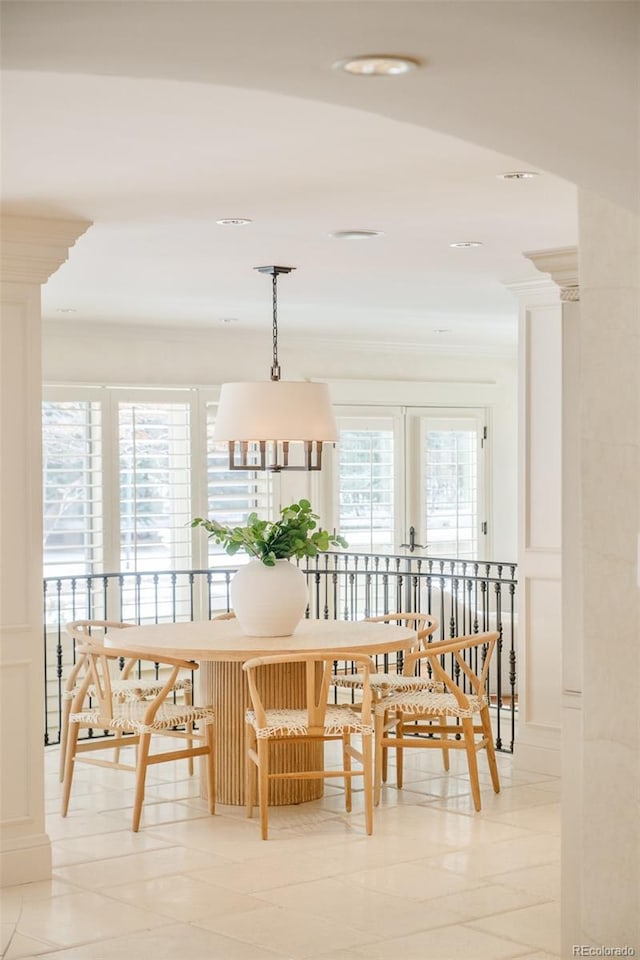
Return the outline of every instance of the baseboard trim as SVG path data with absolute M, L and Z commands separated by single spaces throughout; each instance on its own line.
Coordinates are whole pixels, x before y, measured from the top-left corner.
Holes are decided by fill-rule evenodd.
M 47 834 L 38 834 L 17 838 L 12 842 L 11 847 L 0 851 L 0 886 L 4 887 L 50 879 L 52 874 L 52 862 L 51 843 Z

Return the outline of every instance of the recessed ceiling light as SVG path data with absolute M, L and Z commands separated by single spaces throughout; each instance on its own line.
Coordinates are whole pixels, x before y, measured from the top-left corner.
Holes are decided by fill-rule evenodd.
M 221 318 L 221 323 L 226 324 L 232 324 L 237 323 L 239 322 L 239 318 L 233 317 L 223 317 L 225 318 Z
M 357 76 L 395 76 L 407 73 L 421 64 L 416 58 L 383 54 L 374 54 L 342 59 L 334 63 L 333 67 Z
M 78 311 L 74 308 L 57 308 L 57 312 L 61 313 L 66 314 L 76 313 Z
M 510 171 L 496 175 L 498 179 L 513 180 L 517 180 L 530 179 L 539 176 L 539 173 L 532 171 Z
M 455 248 L 471 248 L 480 247 L 484 244 L 479 241 L 461 241 L 459 242 L 453 242 L 449 244 L 450 247 Z
M 382 231 L 372 230 L 363 230 L 355 229 L 353 230 L 342 230 L 333 232 L 329 235 L 335 239 L 354 240 L 367 239 L 385 235 Z
M 215 222 L 220 225 L 226 225 L 241 226 L 246 225 L 252 223 L 252 219 L 240 218 L 227 218 L 223 219 L 219 219 Z
M 432 331 L 435 334 L 447 334 L 452 332 L 450 328 L 437 328 Z

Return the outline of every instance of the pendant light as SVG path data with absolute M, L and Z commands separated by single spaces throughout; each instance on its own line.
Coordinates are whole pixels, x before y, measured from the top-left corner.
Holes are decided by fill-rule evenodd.
M 269 381 L 227 383 L 222 385 L 219 404 L 212 439 L 228 443 L 229 470 L 274 471 L 293 470 L 316 471 L 321 469 L 323 442 L 337 442 L 337 430 L 327 384 L 304 381 L 282 381 L 278 353 L 277 303 L 277 279 L 280 274 L 289 274 L 294 268 L 273 265 L 253 268 L 272 277 L 273 329 L 273 356 Z

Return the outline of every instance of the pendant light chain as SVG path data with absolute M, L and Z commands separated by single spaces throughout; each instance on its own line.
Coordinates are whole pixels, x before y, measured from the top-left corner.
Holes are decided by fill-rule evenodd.
M 273 325 L 272 337 L 273 345 L 273 361 L 271 369 L 271 381 L 280 381 L 281 370 L 278 359 L 278 340 L 277 317 L 277 280 L 278 272 L 274 267 L 272 278 Z

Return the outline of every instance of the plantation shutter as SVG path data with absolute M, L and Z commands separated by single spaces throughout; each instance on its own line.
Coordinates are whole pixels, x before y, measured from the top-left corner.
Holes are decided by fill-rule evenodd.
M 103 560 L 102 459 L 101 442 L 101 403 L 88 400 L 74 400 L 64 401 L 48 400 L 43 403 L 42 427 L 43 431 L 43 542 L 45 576 L 87 575 L 101 571 Z
M 381 418 L 375 422 L 358 421 L 343 417 L 339 422 L 338 510 L 340 534 L 347 539 L 350 551 L 387 553 L 393 551 L 395 542 L 395 509 L 394 500 L 395 478 L 394 451 L 394 428 L 392 419 Z
M 244 525 L 249 514 L 255 511 L 262 518 L 271 518 L 274 486 L 272 474 L 265 471 L 230 471 L 228 467 L 228 452 L 226 443 L 216 443 L 212 440 L 217 404 L 209 402 L 207 409 L 207 516 L 225 525 Z M 242 552 L 229 558 L 221 546 L 209 540 L 208 553 L 210 566 L 236 565 L 247 561 L 248 557 Z
M 123 571 L 186 569 L 191 567 L 191 540 L 189 524 L 191 513 L 190 408 L 189 402 L 133 402 L 119 401 L 118 406 L 119 451 L 120 567 Z

